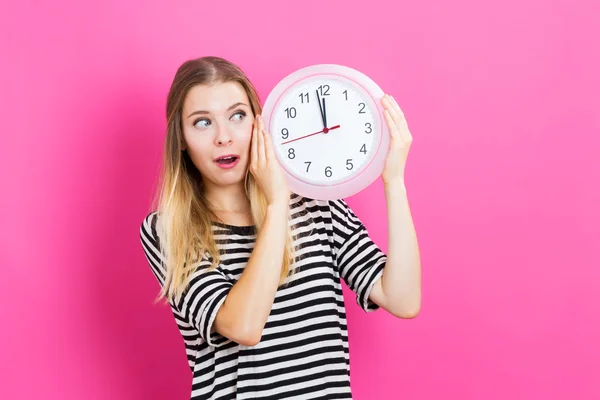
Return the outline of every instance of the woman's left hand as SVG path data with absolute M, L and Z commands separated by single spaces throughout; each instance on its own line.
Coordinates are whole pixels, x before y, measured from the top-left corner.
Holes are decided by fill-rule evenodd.
M 395 182 L 404 184 L 404 173 L 409 149 L 412 143 L 412 136 L 408 128 L 407 122 L 402 111 L 394 99 L 390 96 L 386 94 L 381 101 L 384 108 L 384 115 L 390 131 L 390 146 L 382 176 L 383 183 L 386 185 Z

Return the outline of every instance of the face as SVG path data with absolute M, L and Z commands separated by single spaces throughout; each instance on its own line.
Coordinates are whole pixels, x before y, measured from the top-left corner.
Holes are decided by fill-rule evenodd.
M 208 188 L 238 184 L 243 181 L 249 163 L 251 136 L 254 120 L 248 97 L 243 87 L 237 82 L 226 82 L 212 85 L 197 85 L 188 91 L 182 110 L 182 125 L 185 142 L 185 147 L 191 159 L 202 175 L 203 181 Z M 238 158 L 233 163 L 229 164 L 217 162 L 218 157 L 232 155 Z

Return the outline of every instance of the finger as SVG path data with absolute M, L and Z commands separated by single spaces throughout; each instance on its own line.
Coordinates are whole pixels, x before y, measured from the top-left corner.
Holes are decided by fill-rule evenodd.
M 399 133 L 398 128 L 393 119 L 388 109 L 384 109 L 384 116 L 389 127 L 390 133 L 392 139 L 396 139 L 399 138 Z
M 255 118 L 252 131 L 251 144 L 251 164 L 252 162 L 256 163 L 258 155 L 258 149 L 257 151 L 258 145 L 257 133 L 258 131 L 258 116 L 255 116 Z
M 264 131 L 265 139 L 265 152 L 267 161 L 271 161 L 275 159 L 272 140 L 271 136 L 265 127 Z
M 403 111 L 394 99 L 395 98 L 391 97 L 392 105 L 395 110 L 398 117 L 398 118 L 397 122 L 399 127 L 399 131 L 402 136 L 408 137 L 412 137 L 409 130 L 407 121 L 405 115 Z
M 405 119 L 404 113 L 403 112 L 396 101 L 395 100 L 391 95 L 388 95 L 388 100 L 390 103 L 394 111 L 399 118 L 401 120 Z
M 258 135 L 257 133 L 258 139 L 258 158 L 261 163 L 267 162 L 266 161 L 265 146 L 264 129 L 264 125 L 262 116 L 259 116 L 259 120 Z
M 407 139 L 412 138 L 412 136 L 410 133 L 405 116 L 403 112 L 393 97 L 389 95 L 385 95 L 385 99 L 387 107 L 394 122 L 397 125 L 399 133 L 401 136 Z
M 392 101 L 389 95 L 385 95 L 383 101 L 385 107 L 388 111 L 392 119 L 395 124 L 399 124 L 401 118 L 399 114 L 396 111 L 393 105 L 392 106 Z

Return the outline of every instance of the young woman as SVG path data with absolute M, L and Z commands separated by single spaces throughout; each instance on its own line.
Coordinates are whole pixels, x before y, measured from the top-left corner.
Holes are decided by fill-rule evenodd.
M 259 98 L 253 85 L 236 65 L 216 56 L 186 61 L 177 71 L 167 99 L 167 130 L 160 187 L 151 211 L 141 225 L 141 242 L 148 261 L 161 287 L 160 297 L 168 301 L 182 336 L 193 375 L 191 399 L 282 399 L 351 398 L 347 325 L 341 278 L 355 294 L 358 305 L 368 313 L 381 308 L 400 318 L 413 318 L 420 309 L 420 263 L 417 242 L 404 186 L 404 166 L 412 139 L 400 108 L 388 95 L 382 99 L 393 140 L 382 177 L 385 186 L 389 228 L 389 252 L 385 255 L 371 239 L 363 224 L 343 200 L 325 201 L 306 198 L 289 192 L 283 172 L 274 154 L 269 133 L 265 131 Z

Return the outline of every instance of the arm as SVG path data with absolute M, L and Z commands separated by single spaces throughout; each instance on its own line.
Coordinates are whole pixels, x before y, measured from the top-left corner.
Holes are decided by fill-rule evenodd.
M 371 301 L 375 302 L 392 314 L 401 318 L 412 318 L 418 314 L 421 304 L 421 264 L 416 234 L 409 206 L 405 184 L 404 173 L 408 152 L 413 140 L 404 114 L 392 96 L 386 95 L 380 100 L 385 109 L 384 113 L 390 132 L 390 148 L 382 175 L 386 196 L 388 223 L 388 259 L 381 278 L 374 286 L 370 294 Z
M 224 302 L 217 313 L 212 329 L 224 336 L 244 345 L 251 346 L 257 344 L 260 340 L 264 326 L 270 313 L 279 282 L 288 220 L 289 203 L 281 203 L 269 205 L 263 227 L 259 231 L 252 254 L 240 278 L 230 290 Z
M 381 278 L 374 284 L 370 299 L 392 314 L 400 318 L 413 318 L 418 314 L 421 304 L 421 269 L 420 258 L 416 234 L 409 206 L 406 189 L 402 181 L 389 183 L 385 185 L 388 220 L 388 248 L 387 261 Z

